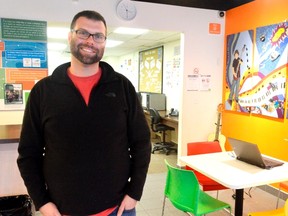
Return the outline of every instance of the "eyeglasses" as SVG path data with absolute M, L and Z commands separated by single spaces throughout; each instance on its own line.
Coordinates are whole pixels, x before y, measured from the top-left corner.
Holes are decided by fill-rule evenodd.
M 72 29 L 71 32 L 75 32 L 78 38 L 86 40 L 91 36 L 92 36 L 93 40 L 98 43 L 102 43 L 105 42 L 106 38 L 106 36 L 105 35 L 101 33 L 97 33 L 93 34 L 90 33 L 85 30 L 79 29 L 80 30 L 76 30 Z

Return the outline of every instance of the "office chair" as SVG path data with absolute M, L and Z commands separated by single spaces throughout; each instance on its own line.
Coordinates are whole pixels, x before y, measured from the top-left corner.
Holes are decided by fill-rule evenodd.
M 171 151 L 176 151 L 177 153 L 177 149 L 176 145 L 170 142 L 166 142 L 166 131 L 170 130 L 175 130 L 174 128 L 167 125 L 161 123 L 161 119 L 162 119 L 159 113 L 156 109 L 152 108 L 149 109 L 151 120 L 151 128 L 153 132 L 158 132 L 162 133 L 162 140 L 159 142 L 155 143 L 152 150 L 153 155 L 155 151 L 164 151 L 166 154 L 167 156 L 170 152 Z
M 280 182 L 279 185 L 278 198 L 277 196 L 276 210 L 278 207 L 279 201 L 281 192 L 281 188 L 285 188 L 283 189 L 288 190 L 288 181 L 283 181 L 285 182 Z
M 283 208 L 273 209 L 275 210 L 270 210 L 266 211 L 258 212 L 249 213 L 248 216 L 288 216 L 288 199 L 287 199 Z
M 192 142 L 187 144 L 187 155 L 195 155 L 209 153 L 221 152 L 222 150 L 220 145 L 218 141 L 208 142 L 210 141 L 206 141 L 202 142 Z M 202 190 L 205 191 L 210 191 L 217 190 L 217 199 L 218 197 L 218 190 L 228 189 L 228 188 L 215 181 L 201 173 L 186 165 L 185 169 L 190 170 L 192 170 L 196 176 L 200 185 L 202 186 Z
M 162 216 L 164 215 L 165 203 L 167 197 L 170 200 L 174 207 L 190 215 L 191 213 L 196 216 L 204 215 L 213 212 L 227 208 L 230 210 L 230 216 L 231 214 L 231 208 L 229 204 L 214 198 L 209 195 L 205 192 L 200 189 L 199 184 L 195 175 L 191 170 L 180 169 L 172 166 L 168 164 L 167 160 L 165 160 L 166 165 L 168 170 L 166 180 L 162 210 Z

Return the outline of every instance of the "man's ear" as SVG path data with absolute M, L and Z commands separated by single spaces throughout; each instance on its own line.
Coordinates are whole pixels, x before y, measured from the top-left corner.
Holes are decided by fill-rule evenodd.
M 72 38 L 72 34 L 71 30 L 68 34 L 68 39 L 69 45 Z

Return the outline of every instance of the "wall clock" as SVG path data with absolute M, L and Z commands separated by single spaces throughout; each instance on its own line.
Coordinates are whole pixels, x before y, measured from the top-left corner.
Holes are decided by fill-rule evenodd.
M 116 12 L 119 17 L 125 20 L 131 20 L 135 18 L 137 13 L 137 10 L 135 4 L 129 0 L 123 0 L 119 2 L 116 8 Z

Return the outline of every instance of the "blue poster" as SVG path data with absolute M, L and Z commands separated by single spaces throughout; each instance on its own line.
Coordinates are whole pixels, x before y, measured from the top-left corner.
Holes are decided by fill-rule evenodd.
M 2 53 L 2 67 L 5 68 L 48 68 L 47 55 L 47 43 L 45 42 L 27 42 L 11 41 L 5 40 L 4 43 L 5 49 Z

